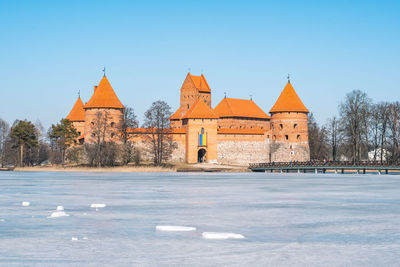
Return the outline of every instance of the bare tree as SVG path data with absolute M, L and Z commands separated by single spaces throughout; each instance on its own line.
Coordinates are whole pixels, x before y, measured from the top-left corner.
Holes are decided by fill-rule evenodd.
M 135 152 L 134 145 L 130 138 L 132 136 L 131 131 L 133 128 L 137 128 L 138 126 L 138 121 L 133 109 L 127 106 L 125 106 L 124 113 L 124 119 L 120 127 L 120 131 L 122 135 L 123 144 L 122 144 L 120 148 L 120 152 L 121 160 L 123 165 L 126 165 L 135 159 Z
M 314 118 L 313 114 L 309 112 L 308 119 L 308 130 L 310 153 L 310 158 L 313 159 L 320 160 L 328 159 L 327 133 L 326 129 L 323 127 L 319 127 L 317 123 Z
M 400 140 L 400 102 L 395 102 L 388 105 L 388 126 L 390 134 L 389 133 L 390 139 L 390 144 L 391 160 L 399 160 L 400 158 L 400 146 L 399 148 Z
M 160 165 L 169 159 L 172 153 L 176 146 L 172 139 L 171 131 L 169 127 L 169 118 L 172 114 L 170 106 L 166 102 L 162 101 L 157 101 L 152 103 L 152 105 L 145 113 L 145 120 L 144 127 L 148 129 L 147 141 L 151 144 L 154 163 L 156 165 Z
M 330 147 L 330 149 L 332 160 L 338 160 L 338 153 L 340 134 L 340 129 L 339 127 L 340 125 L 338 120 L 335 115 L 334 117 L 333 117 L 329 119 L 328 120 L 326 128 L 327 133 L 327 137 Z
M 4 163 L 6 148 L 6 143 L 9 132 L 9 124 L 5 121 L 0 118 L 0 155 L 1 167 L 4 167 Z
M 371 100 L 366 93 L 359 90 L 354 90 L 346 95 L 345 100 L 339 106 L 340 121 L 343 127 L 343 133 L 347 144 L 350 151 L 350 156 L 353 161 L 359 161 L 363 156 L 363 151 L 368 153 L 368 148 L 365 148 L 367 144 L 365 143 L 368 139 L 367 134 L 367 129 L 364 128 L 367 126 L 369 107 L 370 109 Z

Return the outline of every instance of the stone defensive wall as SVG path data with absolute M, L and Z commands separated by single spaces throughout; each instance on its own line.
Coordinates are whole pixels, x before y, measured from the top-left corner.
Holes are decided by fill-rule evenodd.
M 217 143 L 218 163 L 223 164 L 246 166 L 250 163 L 255 162 L 269 162 L 271 157 L 270 152 L 271 140 L 270 142 L 269 133 L 262 129 L 217 129 Z M 134 143 L 136 148 L 140 151 L 141 159 L 147 161 L 152 161 L 152 145 L 149 141 L 152 134 L 150 129 L 141 129 L 132 129 L 130 132 L 130 140 Z M 175 129 L 165 129 L 164 134 L 170 135 L 175 147 L 171 155 L 170 162 L 180 162 L 185 161 L 186 141 L 186 130 L 183 128 L 179 128 Z
M 270 155 L 269 151 L 270 145 L 270 140 L 268 137 L 268 132 L 262 129 L 218 129 L 218 163 L 224 164 L 245 166 L 253 162 L 269 162 Z

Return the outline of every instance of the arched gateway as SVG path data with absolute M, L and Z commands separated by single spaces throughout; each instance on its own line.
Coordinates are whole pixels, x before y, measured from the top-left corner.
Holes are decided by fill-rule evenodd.
M 198 163 L 202 163 L 206 161 L 206 150 L 203 148 L 202 148 L 198 150 Z

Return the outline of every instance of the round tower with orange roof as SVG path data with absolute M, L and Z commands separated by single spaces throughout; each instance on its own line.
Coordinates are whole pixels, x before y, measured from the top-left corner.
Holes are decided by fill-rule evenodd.
M 274 105 L 270 110 L 271 120 L 272 141 L 270 149 L 270 160 L 273 162 L 308 161 L 310 158 L 308 139 L 308 114 L 309 112 L 300 99 L 289 80 L 288 82 Z
M 83 140 L 84 129 L 84 125 L 85 115 L 84 106 L 80 96 L 79 96 L 70 112 L 66 118 L 66 119 L 70 120 L 77 131 L 78 133 L 78 139 L 79 141 Z
M 84 106 L 84 135 L 86 143 L 93 143 L 100 139 L 106 141 L 121 142 L 121 137 L 120 133 L 122 124 L 124 119 L 124 107 L 118 98 L 113 89 L 105 74 L 98 85 L 94 87 L 94 92 L 91 98 Z

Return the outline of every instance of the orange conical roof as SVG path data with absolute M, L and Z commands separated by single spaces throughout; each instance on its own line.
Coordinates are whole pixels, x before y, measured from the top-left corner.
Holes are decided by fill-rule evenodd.
M 218 115 L 206 104 L 202 98 L 197 100 L 195 104 L 191 107 L 183 118 L 184 119 L 205 119 L 209 118 L 213 119 L 214 118 L 218 118 Z
M 308 113 L 309 112 L 300 99 L 290 82 L 289 81 L 281 93 L 278 99 L 270 111 L 270 113 L 283 112 L 304 112 Z
M 80 97 L 79 96 L 70 112 L 66 118 L 67 119 L 71 121 L 84 121 L 84 106 L 82 101 Z
M 220 117 L 242 117 L 253 118 L 268 119 L 270 118 L 254 101 L 245 99 L 225 98 L 214 108 L 215 113 Z
M 103 76 L 103 77 L 98 86 L 96 87 L 94 92 L 90 100 L 85 104 L 84 108 L 124 108 L 123 104 L 120 101 L 116 95 L 106 76 Z

